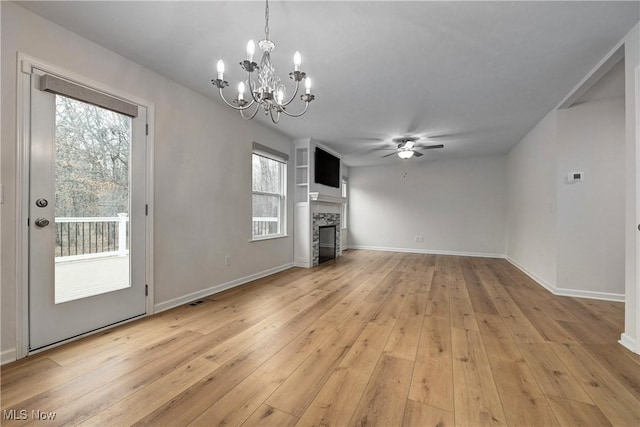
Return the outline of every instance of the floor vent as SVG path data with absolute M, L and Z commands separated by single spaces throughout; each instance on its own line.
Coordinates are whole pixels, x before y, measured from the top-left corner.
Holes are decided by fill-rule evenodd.
M 204 300 L 200 300 L 196 301 L 189 303 L 190 306 L 196 306 L 201 304 L 205 302 Z

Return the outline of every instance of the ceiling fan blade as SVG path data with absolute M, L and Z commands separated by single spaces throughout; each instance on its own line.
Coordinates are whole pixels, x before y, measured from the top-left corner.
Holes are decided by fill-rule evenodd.
M 415 148 L 417 149 L 422 150 L 431 149 L 435 149 L 442 148 L 445 146 L 442 144 L 437 144 L 439 145 L 421 146 Z
M 371 149 L 371 151 L 375 151 L 390 150 L 396 151 L 398 149 L 396 148 L 391 148 L 383 147 L 379 147 L 381 148 L 377 148 Z
M 442 133 L 438 134 L 426 135 L 426 139 L 429 140 L 441 139 L 452 138 L 460 138 L 465 137 L 473 133 L 470 131 L 460 131 L 458 132 Z
M 382 142 L 387 140 L 383 138 L 371 137 L 372 138 L 364 137 L 348 137 L 345 139 L 352 141 L 371 141 Z
M 442 134 L 428 135 L 427 134 L 426 139 L 432 139 L 449 138 L 454 137 L 458 134 L 452 133 L 448 134 Z
M 423 153 L 417 152 L 419 151 L 414 151 L 414 152 L 413 156 L 415 157 L 419 157 L 423 156 Z
M 396 154 L 395 150 L 394 152 L 386 155 L 382 156 L 382 158 L 385 158 Z
M 404 145 L 410 142 L 414 143 L 418 141 L 420 137 L 410 136 L 400 136 L 402 137 L 393 138 L 391 141 L 400 145 Z

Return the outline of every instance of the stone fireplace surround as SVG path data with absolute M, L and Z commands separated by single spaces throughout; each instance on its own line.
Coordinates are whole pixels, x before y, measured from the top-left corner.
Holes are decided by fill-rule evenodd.
M 316 267 L 319 263 L 319 230 L 320 226 L 335 225 L 336 227 L 336 258 L 341 256 L 342 252 L 340 234 L 341 234 L 340 219 L 340 213 L 313 213 L 312 218 L 312 265 Z

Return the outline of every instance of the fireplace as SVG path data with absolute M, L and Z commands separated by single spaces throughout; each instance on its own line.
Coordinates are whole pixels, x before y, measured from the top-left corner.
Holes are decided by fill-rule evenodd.
M 319 226 L 319 248 L 318 263 L 322 263 L 336 258 L 336 225 L 328 225 L 326 226 Z
M 341 256 L 341 238 L 340 217 L 340 213 L 329 213 L 321 212 L 321 213 L 312 213 L 312 258 L 311 256 L 312 266 L 316 266 L 321 262 L 320 255 L 320 229 L 329 226 L 333 227 L 332 233 L 334 242 L 331 246 L 335 246 L 335 249 L 328 248 L 327 245 L 323 244 L 323 251 L 326 249 L 332 255 L 331 259 Z

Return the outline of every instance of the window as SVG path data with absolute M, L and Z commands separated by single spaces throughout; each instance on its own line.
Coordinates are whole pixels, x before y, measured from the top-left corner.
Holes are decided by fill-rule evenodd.
M 341 224 L 341 228 L 344 229 L 348 228 L 347 222 L 348 202 L 348 187 L 347 189 L 348 182 L 346 177 L 343 177 L 341 182 L 342 186 L 342 197 L 346 198 L 347 200 L 343 203 L 342 207 Z
M 255 143 L 252 158 L 252 239 L 257 240 L 267 238 L 280 237 L 286 235 L 286 167 L 287 155 Z

